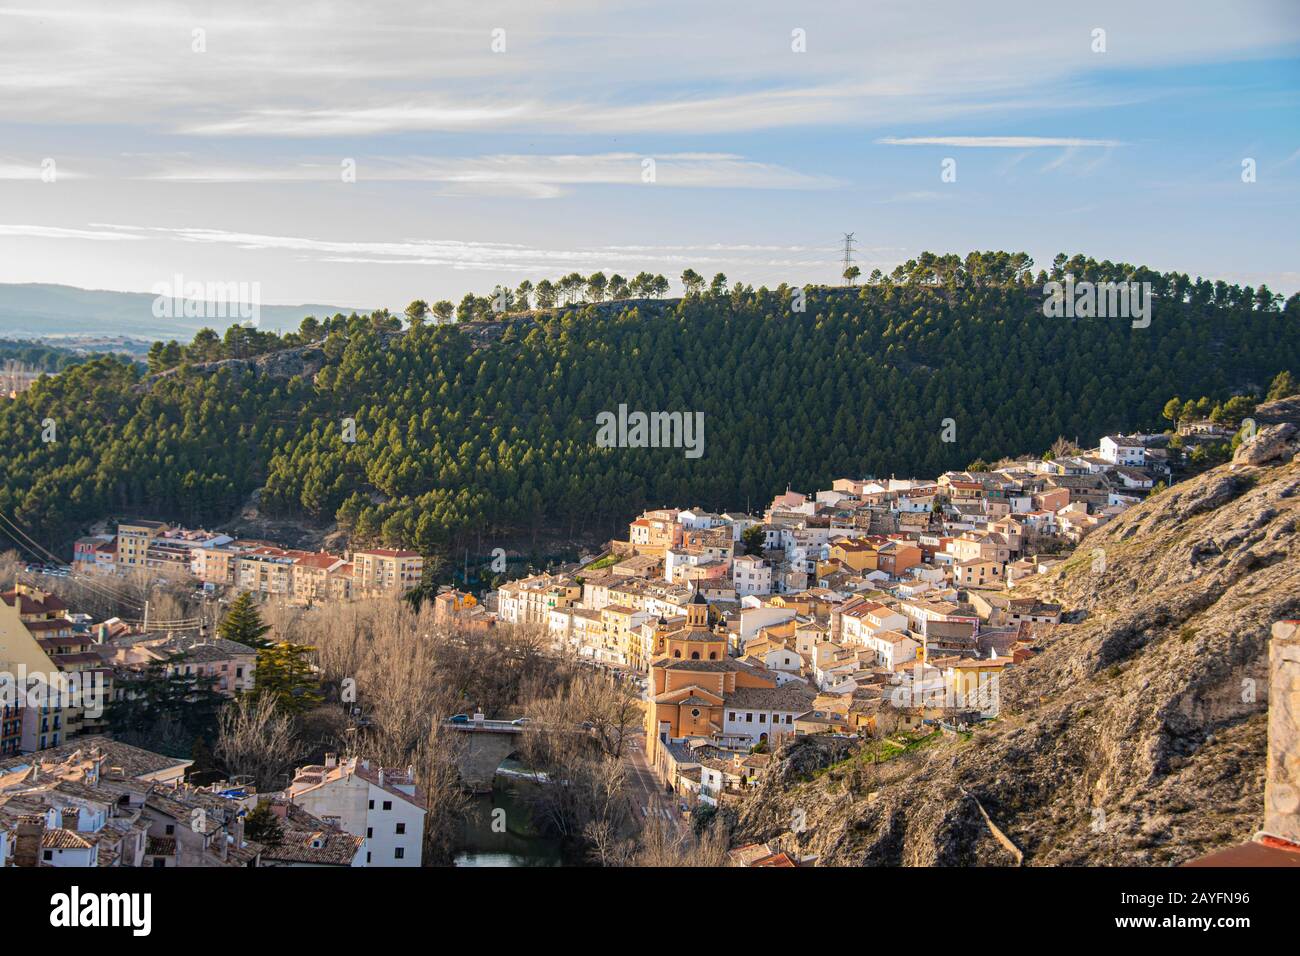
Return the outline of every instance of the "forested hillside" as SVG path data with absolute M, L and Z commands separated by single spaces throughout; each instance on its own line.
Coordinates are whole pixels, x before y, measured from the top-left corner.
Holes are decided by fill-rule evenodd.
M 1151 280 L 1158 296 L 1149 328 L 1133 328 L 1125 318 L 1049 319 L 1042 314 L 1044 272 L 1033 276 L 1027 256 L 987 253 L 965 258 L 925 256 L 860 288 L 808 288 L 804 312 L 797 311 L 797 290 L 694 285 L 685 299 L 583 303 L 455 324 L 427 324 L 419 308 L 408 331 L 388 313 L 305 321 L 301 331 L 283 338 L 233 329 L 224 340 L 202 332 L 192 346 L 159 346 L 150 358 L 157 377 L 107 357 L 70 368 L 0 406 L 0 507 L 43 540 L 64 547 L 89 521 L 126 512 L 212 525 L 228 518 L 249 493 L 261 487 L 264 512 L 339 521 L 357 543 L 401 544 L 437 554 L 465 539 L 553 524 L 562 530 L 610 532 L 639 507 L 670 502 L 722 509 L 759 506 L 789 483 L 804 491 L 845 474 L 932 475 L 974 460 L 1045 449 L 1060 435 L 1090 443 L 1107 430 L 1160 426 L 1162 406 L 1174 394 L 1225 399 L 1237 389 L 1262 390 L 1279 370 L 1300 368 L 1300 300 L 1171 274 L 1059 256 L 1050 275 Z M 704 455 L 690 460 L 681 449 L 598 448 L 595 416 L 622 403 L 634 410 L 704 412 Z M 240 361 L 245 344 L 279 366 Z M 956 442 L 941 440 L 946 417 L 956 421 Z M 355 420 L 356 442 L 343 442 L 343 419 Z M 58 440 L 42 441 L 52 420 Z

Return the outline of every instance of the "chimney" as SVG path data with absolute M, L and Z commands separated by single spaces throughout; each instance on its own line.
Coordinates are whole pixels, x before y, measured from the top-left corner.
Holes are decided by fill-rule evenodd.
M 1270 668 L 1268 750 L 1265 792 L 1265 833 L 1300 845 L 1300 621 L 1288 620 L 1273 623 L 1270 647 Z
M 80 808 L 76 807 L 64 807 L 61 812 L 61 827 L 68 830 L 77 831 L 80 817 Z
M 378 773 L 378 786 L 382 789 L 385 785 L 385 772 L 384 768 L 380 767 Z
M 40 849 L 46 823 L 41 815 L 23 816 L 18 823 L 13 858 L 14 865 L 18 867 L 37 867 L 40 855 Z

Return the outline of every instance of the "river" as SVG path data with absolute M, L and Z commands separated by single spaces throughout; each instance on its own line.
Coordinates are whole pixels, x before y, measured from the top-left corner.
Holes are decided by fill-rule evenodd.
M 539 834 L 531 819 L 527 803 L 524 798 L 527 788 L 540 785 L 515 775 L 525 769 L 512 759 L 504 762 L 495 780 L 492 793 L 476 795 L 463 826 L 454 856 L 454 866 L 486 867 L 562 866 L 564 862 L 559 843 Z

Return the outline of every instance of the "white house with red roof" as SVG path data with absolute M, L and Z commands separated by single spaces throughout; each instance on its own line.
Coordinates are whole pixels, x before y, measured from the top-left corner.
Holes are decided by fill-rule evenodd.
M 365 840 L 362 854 L 367 867 L 417 867 L 421 865 L 424 824 L 426 812 L 425 796 L 416 785 L 412 769 L 382 768 L 366 759 L 354 757 L 341 760 L 329 753 L 324 765 L 310 765 L 299 768 L 285 795 L 288 800 L 315 816 Z

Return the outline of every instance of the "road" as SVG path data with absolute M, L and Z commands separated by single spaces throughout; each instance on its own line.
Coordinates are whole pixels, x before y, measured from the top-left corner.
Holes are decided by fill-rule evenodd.
M 669 823 L 678 833 L 685 831 L 686 823 L 678 808 L 678 799 L 666 790 L 653 773 L 647 761 L 644 745 L 644 734 L 638 733 L 629 740 L 624 750 L 624 759 L 627 770 L 626 789 L 638 821 L 644 823 L 653 818 Z

